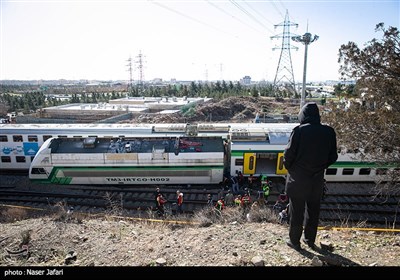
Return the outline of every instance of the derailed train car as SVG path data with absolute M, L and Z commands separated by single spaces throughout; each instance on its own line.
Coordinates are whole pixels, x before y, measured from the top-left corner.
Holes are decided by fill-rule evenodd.
M 78 139 L 70 138 L 52 138 L 47 140 L 40 149 L 31 164 L 29 175 L 30 179 L 45 182 L 64 184 L 116 184 L 120 185 L 145 184 L 218 184 L 223 176 L 225 157 L 225 150 L 222 137 L 160 137 L 139 136 L 126 138 L 105 138 L 91 137 Z

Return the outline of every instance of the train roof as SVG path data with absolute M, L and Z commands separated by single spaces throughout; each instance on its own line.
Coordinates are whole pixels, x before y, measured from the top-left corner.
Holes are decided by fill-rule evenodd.
M 117 133 L 124 131 L 133 133 L 134 132 L 142 133 L 145 132 L 151 132 L 153 127 L 151 124 L 86 124 L 0 124 L 0 129 L 1 133 L 9 133 L 32 134 L 58 134 L 70 132 L 77 133 L 98 132 Z
M 0 124 L 0 134 L 17 135 L 47 135 L 51 137 L 87 137 L 91 136 L 106 137 L 120 137 L 141 136 L 145 135 L 150 136 L 211 136 L 219 136 L 226 139 L 230 133 L 232 138 L 237 140 L 242 137 L 242 141 L 263 141 L 265 138 L 273 141 L 275 137 L 270 137 L 269 135 L 291 132 L 294 127 L 299 124 L 293 123 L 201 123 L 197 124 L 177 123 L 149 124 L 142 124 L 137 124 Z M 237 135 L 248 135 L 245 137 Z
M 143 124 L 139 123 L 131 124 L 55 124 L 0 124 L 0 129 L 2 133 L 13 131 L 17 132 L 30 131 L 40 131 L 43 135 L 42 131 L 60 131 L 65 130 L 69 131 L 90 130 L 111 130 L 115 129 L 120 130 L 140 129 L 144 130 L 148 129 L 152 129 L 156 131 L 183 131 L 191 124 L 181 123 Z M 286 130 L 291 129 L 297 125 L 297 123 L 198 123 L 193 125 L 198 127 L 199 131 L 227 130 L 234 128 L 236 129 L 241 128 L 262 128 L 275 130 L 280 129 Z

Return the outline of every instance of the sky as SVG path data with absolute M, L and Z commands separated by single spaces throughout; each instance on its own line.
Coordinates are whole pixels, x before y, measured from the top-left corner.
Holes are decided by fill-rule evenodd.
M 130 80 L 130 75 L 128 58 L 132 59 L 132 79 L 138 81 L 141 72 L 145 81 L 160 78 L 167 82 L 172 79 L 183 80 L 216 80 L 237 81 L 248 75 L 254 81 L 274 81 L 281 52 L 282 39 L 270 39 L 283 34 L 283 26 L 273 27 L 284 23 L 286 11 L 290 22 L 299 26 L 290 25 L 290 34 L 302 35 L 307 32 L 320 37 L 308 46 L 307 59 L 307 81 L 339 80 L 338 52 L 341 45 L 353 41 L 361 47 L 374 38 L 382 39 L 382 32 L 375 32 L 375 25 L 383 21 L 386 27 L 393 26 L 399 28 L 400 20 L 400 0 L 313 1 L 297 0 L 286 1 L 256 0 L 191 0 L 177 1 L 161 0 L 157 1 L 121 0 L 67 0 L 37 1 L 0 0 L 0 80 L 55 80 L 59 79 L 118 80 Z M 294 78 L 296 82 L 302 82 L 305 48 L 302 43 L 291 41 L 291 47 L 298 47 L 290 50 Z M 139 61 L 140 53 L 142 58 L 141 71 Z M 284 63 L 290 67 L 290 60 Z

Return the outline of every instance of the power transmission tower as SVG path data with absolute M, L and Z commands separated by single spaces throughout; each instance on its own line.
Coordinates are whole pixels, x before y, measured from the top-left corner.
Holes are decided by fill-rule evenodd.
M 130 56 L 128 60 L 127 59 L 128 64 L 126 65 L 128 68 L 129 73 L 129 77 L 130 79 L 129 78 L 128 90 L 128 94 L 131 94 L 132 96 L 133 87 L 132 70 L 132 60 Z
M 282 45 L 279 47 L 274 47 L 272 50 L 281 49 L 281 51 L 279 59 L 276 73 L 273 84 L 274 92 L 276 93 L 278 88 L 283 85 L 288 90 L 290 95 L 297 95 L 295 84 L 294 76 L 290 50 L 293 49 L 298 50 L 298 47 L 292 46 L 290 44 L 290 39 L 296 35 L 290 33 L 290 26 L 294 26 L 297 28 L 299 24 L 290 22 L 288 12 L 286 9 L 286 13 L 284 22 L 273 26 L 276 27 L 283 26 L 283 33 L 275 36 L 271 36 L 271 39 L 275 39 L 282 38 Z
M 139 71 L 139 79 L 138 84 L 140 91 L 141 96 L 143 94 L 144 84 L 144 55 L 139 50 L 139 55 L 135 58 L 138 60 L 134 61 L 137 63 L 137 68 Z

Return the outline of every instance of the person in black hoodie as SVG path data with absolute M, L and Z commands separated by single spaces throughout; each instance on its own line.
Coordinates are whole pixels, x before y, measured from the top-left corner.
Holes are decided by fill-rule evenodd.
M 335 163 L 338 157 L 337 148 L 336 134 L 333 128 L 329 126 L 321 124 L 318 106 L 315 102 L 311 102 L 304 105 L 301 109 L 299 115 L 300 125 L 295 127 L 292 132 L 284 152 L 284 163 L 285 167 L 288 171 L 288 175 L 286 187 L 286 193 L 289 198 L 289 212 L 290 216 L 289 227 L 289 238 L 287 245 L 297 250 L 301 250 L 300 241 L 304 225 L 304 235 L 303 240 L 310 248 L 315 249 L 315 242 L 319 218 L 321 198 L 323 194 L 324 178 L 324 172 L 331 164 Z

